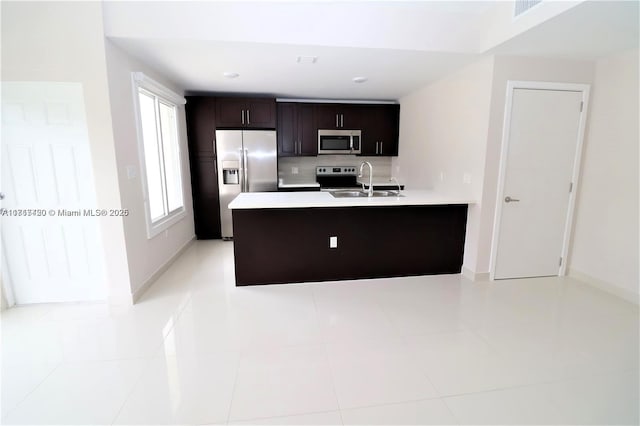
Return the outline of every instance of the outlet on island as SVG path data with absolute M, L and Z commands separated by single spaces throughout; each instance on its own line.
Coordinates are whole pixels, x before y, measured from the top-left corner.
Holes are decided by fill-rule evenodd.
M 336 236 L 330 236 L 329 239 L 329 248 L 335 249 L 338 245 L 338 237 Z

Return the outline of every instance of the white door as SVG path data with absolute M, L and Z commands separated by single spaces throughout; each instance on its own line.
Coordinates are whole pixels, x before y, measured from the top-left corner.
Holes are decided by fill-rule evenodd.
M 2 82 L 2 189 L 5 197 L 1 202 L 3 261 L 8 270 L 5 274 L 9 279 L 10 290 L 17 304 L 98 300 L 106 300 L 106 288 L 102 258 L 102 248 L 97 218 L 85 215 L 85 209 L 96 209 L 96 202 L 82 87 L 79 83 L 36 82 Z
M 561 259 L 565 247 L 574 175 L 574 166 L 581 136 L 583 92 L 579 90 L 555 90 L 512 88 L 510 117 L 507 121 L 508 130 L 503 151 L 503 187 L 499 194 L 497 238 L 494 237 L 494 278 L 498 279 L 549 276 L 558 276 L 561 270 Z

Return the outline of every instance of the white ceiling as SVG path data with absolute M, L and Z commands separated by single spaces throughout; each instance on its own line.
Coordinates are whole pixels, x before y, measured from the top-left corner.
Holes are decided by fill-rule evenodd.
M 144 61 L 187 90 L 233 93 L 261 93 L 284 97 L 376 100 L 394 100 L 449 73 L 487 53 L 554 56 L 589 59 L 638 45 L 638 2 L 544 2 L 516 20 L 511 19 L 512 3 L 497 1 L 298 1 L 104 2 L 105 35 L 121 48 Z M 301 55 L 319 57 L 315 65 L 301 65 L 295 60 Z M 238 72 L 240 77 L 232 80 L 222 77 L 224 71 Z M 356 76 L 365 76 L 370 79 L 361 85 L 350 81 Z
M 566 13 L 562 14 L 510 39 L 490 50 L 489 53 L 557 57 L 568 57 L 576 59 L 593 60 L 616 52 L 638 47 L 640 38 L 639 27 L 639 1 L 601 1 L 595 2 L 586 2 Z

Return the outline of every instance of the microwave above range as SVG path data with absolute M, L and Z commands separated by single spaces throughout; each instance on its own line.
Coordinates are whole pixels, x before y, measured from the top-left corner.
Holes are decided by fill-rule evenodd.
M 318 130 L 318 154 L 361 154 L 361 130 Z

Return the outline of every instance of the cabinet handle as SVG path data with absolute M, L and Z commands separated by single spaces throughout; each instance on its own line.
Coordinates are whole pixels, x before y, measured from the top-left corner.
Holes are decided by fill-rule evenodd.
M 250 124 L 250 110 L 246 110 L 247 118 L 247 124 Z
M 378 152 L 379 148 L 378 149 L 379 143 L 380 142 L 376 142 L 376 151 L 375 153 L 377 156 Z
M 244 126 L 245 123 L 245 111 L 243 110 L 241 110 L 241 121 Z
M 336 128 L 340 127 L 339 126 L 339 114 L 336 114 Z
M 344 126 L 344 118 L 343 114 L 339 115 L 341 116 L 341 126 L 339 126 L 343 128 Z
M 383 153 L 383 141 L 381 141 L 380 144 L 380 150 L 379 154 L 382 155 Z
M 298 141 L 299 147 L 298 152 L 301 156 L 302 152 L 302 142 L 300 141 Z

